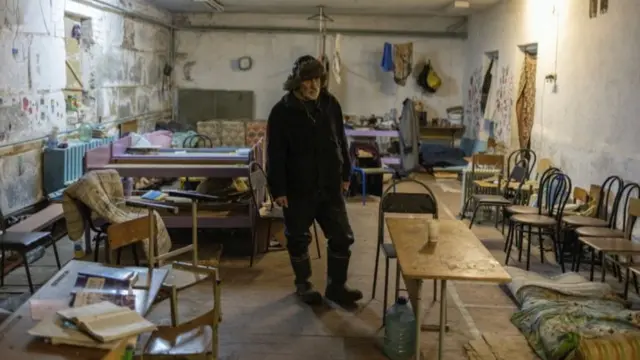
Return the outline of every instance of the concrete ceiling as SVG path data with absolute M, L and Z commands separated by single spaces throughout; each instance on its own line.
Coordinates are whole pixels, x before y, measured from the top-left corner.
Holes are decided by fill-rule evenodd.
M 483 10 L 501 1 L 499 0 L 469 0 L 471 7 L 467 9 L 453 8 L 453 0 L 218 0 L 224 7 L 225 12 L 277 13 L 303 14 L 310 15 L 316 14 L 318 5 L 324 5 L 327 15 L 359 14 L 366 15 L 422 15 L 426 14 L 439 15 L 464 16 L 476 11 Z M 210 12 L 214 11 L 203 3 L 192 0 L 150 0 L 155 4 L 172 12 L 180 13 L 191 12 Z

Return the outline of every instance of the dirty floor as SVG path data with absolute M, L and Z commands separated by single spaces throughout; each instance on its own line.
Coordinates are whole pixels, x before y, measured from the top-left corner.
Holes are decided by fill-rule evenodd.
M 299 303 L 292 293 L 293 279 L 286 252 L 270 252 L 258 258 L 253 268 L 248 268 L 247 259 L 222 259 L 223 294 L 223 320 L 220 332 L 221 359 L 228 360 L 360 360 L 387 359 L 380 350 L 382 306 L 382 291 L 384 262 L 381 258 L 377 293 L 371 298 L 376 239 L 378 200 L 370 197 L 364 207 L 358 197 L 348 202 L 349 215 L 356 237 L 350 271 L 350 285 L 363 291 L 365 298 L 359 310 L 351 312 L 339 309 L 312 309 Z M 444 360 L 467 359 L 464 349 L 469 340 L 488 334 L 503 336 L 519 336 L 518 330 L 510 323 L 510 317 L 517 307 L 497 285 L 457 281 L 448 286 L 448 318 L 451 329 L 444 342 Z M 460 211 L 460 186 L 456 180 L 438 180 L 425 176 L 420 176 L 434 191 L 440 200 L 441 218 L 454 218 Z M 473 226 L 475 233 L 500 262 L 504 264 L 503 237 L 491 224 Z M 31 266 L 36 283 L 42 283 L 54 274 L 56 269 L 51 250 L 47 248 L 47 255 Z M 313 246 L 311 251 L 314 274 L 312 279 L 317 288 L 324 288 L 325 256 L 318 260 Z M 437 352 L 437 333 L 424 332 L 422 337 L 424 359 L 435 359 Z M 430 304 L 432 286 L 425 286 L 426 323 L 437 324 L 438 304 Z M 532 254 L 532 270 L 551 275 L 560 273 L 559 267 L 549 263 L 541 264 L 537 254 Z M 24 270 L 20 268 L 7 275 L 6 284 L 26 284 Z M 72 255 L 71 242 L 63 238 L 60 242 L 62 261 L 68 261 Z M 17 293 L 28 290 L 23 287 L 9 286 L 0 290 L 0 295 L 6 297 L 8 292 Z M 399 190 L 413 192 L 410 185 Z M 523 266 L 514 259 L 510 265 Z

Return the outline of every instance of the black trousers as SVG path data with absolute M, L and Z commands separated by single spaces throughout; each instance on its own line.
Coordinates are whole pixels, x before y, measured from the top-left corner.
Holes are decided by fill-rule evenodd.
M 288 207 L 284 209 L 285 234 L 287 238 L 287 249 L 290 255 L 296 278 L 296 283 L 302 283 L 308 280 L 311 273 L 308 251 L 312 238 L 309 230 L 314 221 L 317 221 L 328 242 L 328 274 L 336 285 L 344 284 L 350 255 L 350 248 L 354 241 L 354 235 L 348 219 L 344 198 L 339 190 L 331 193 L 326 192 L 311 194 L 307 196 L 288 196 Z

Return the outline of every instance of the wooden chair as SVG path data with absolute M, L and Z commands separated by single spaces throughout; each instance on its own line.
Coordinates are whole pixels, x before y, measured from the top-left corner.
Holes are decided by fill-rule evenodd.
M 256 210 L 256 214 L 259 218 L 267 221 L 267 241 L 270 240 L 272 224 L 274 220 L 280 220 L 285 218 L 281 208 L 275 208 L 273 199 L 270 193 L 268 186 L 266 173 L 260 164 L 255 161 L 249 164 L 250 174 L 249 181 L 254 205 Z M 253 266 L 254 256 L 256 252 L 257 236 L 257 228 L 254 222 L 254 228 L 252 232 L 252 252 L 249 266 Z M 321 258 L 321 252 L 316 224 L 314 220 L 312 225 L 318 258 Z M 263 206 L 266 201 L 267 206 Z
M 628 183 L 619 191 L 614 201 L 611 212 L 611 218 L 609 227 L 598 227 L 592 226 L 578 227 L 575 231 L 578 236 L 589 237 L 616 237 L 620 238 L 624 237 L 625 233 L 628 211 L 628 207 L 629 201 L 635 191 L 635 197 L 640 197 L 640 186 L 636 183 Z M 618 227 L 619 211 L 622 210 L 622 223 L 619 229 Z
M 541 182 L 541 178 L 544 173 L 550 168 L 554 167 L 551 159 L 547 158 L 543 158 L 538 161 L 537 160 L 536 169 L 536 179 Z
M 635 288 L 638 293 L 638 288 L 637 274 L 640 274 L 640 267 L 633 265 L 633 255 L 640 255 L 640 245 L 633 243 L 632 238 L 633 229 L 640 214 L 640 199 L 636 198 L 629 198 L 628 205 L 626 208 L 627 217 L 625 225 L 624 237 L 579 237 L 579 241 L 590 249 L 591 255 L 595 260 L 596 251 L 599 253 L 601 262 L 601 281 L 604 282 L 606 278 L 606 262 L 611 261 L 614 265 L 614 269 L 618 268 L 620 265 L 626 268 L 624 297 L 627 297 L 628 292 L 629 274 L 633 274 Z M 594 263 L 592 262 L 590 269 L 590 275 L 591 281 L 593 281 L 594 271 Z M 624 262 L 620 261 L 619 256 L 626 258 Z
M 508 156 L 507 161 L 507 170 L 506 174 L 510 173 L 512 168 L 516 166 L 524 160 L 526 161 L 527 167 L 527 179 L 531 175 L 536 164 L 537 159 L 537 155 L 533 150 L 529 149 L 519 149 L 514 151 Z
M 472 196 L 465 205 L 463 210 L 461 219 L 464 219 L 468 207 L 473 200 L 475 205 L 472 217 L 470 221 L 469 228 L 473 226 L 478 210 L 483 207 L 495 207 L 496 211 L 496 228 L 498 224 L 499 210 L 502 209 L 504 215 L 504 209 L 506 206 L 513 205 L 514 203 L 519 197 L 521 193 L 522 187 L 528 176 L 527 169 L 526 160 L 523 160 L 514 167 L 507 178 L 501 193 L 491 195 L 477 194 Z M 502 186 L 502 177 L 500 176 L 496 186 Z M 517 184 L 516 190 L 512 191 L 512 182 Z
M 421 182 L 408 178 L 400 180 L 394 180 L 392 185 L 387 188 L 381 197 L 378 214 L 378 234 L 372 292 L 372 299 L 375 298 L 379 260 L 381 251 L 385 257 L 385 273 L 383 303 L 383 325 L 384 323 L 384 312 L 386 311 L 388 298 L 389 264 L 390 259 L 397 259 L 397 254 L 393 244 L 384 242 L 385 215 L 390 213 L 403 214 L 432 214 L 434 219 L 438 219 L 438 205 L 436 197 L 430 188 Z M 412 183 L 425 190 L 425 193 L 402 193 L 396 191 L 398 185 Z M 396 261 L 395 298 L 398 298 L 399 288 L 399 278 L 400 276 L 399 265 Z M 437 281 L 434 280 L 434 302 L 437 298 Z
M 538 233 L 541 261 L 544 262 L 544 253 L 542 237 L 545 232 L 551 237 L 554 244 L 556 259 L 560 264 L 562 270 L 564 273 L 564 264 L 562 256 L 562 251 L 560 243 L 560 225 L 562 222 L 563 213 L 571 191 L 571 181 L 568 176 L 560 172 L 555 172 L 546 178 L 548 185 L 542 183 L 540 188 L 543 189 L 542 195 L 539 199 L 540 204 L 537 214 L 521 214 L 513 215 L 510 220 L 514 225 L 513 233 L 518 232 L 519 254 L 519 261 L 521 261 L 523 244 L 524 230 L 527 226 L 528 237 L 526 269 L 528 271 L 530 267 L 530 261 L 532 238 L 532 228 L 536 228 Z M 513 237 L 508 239 L 507 253 L 504 265 L 508 265 L 513 242 Z
M 476 170 L 487 169 L 487 168 L 500 170 L 501 173 L 505 171 L 505 159 L 503 155 L 485 154 L 474 154 L 471 159 L 472 167 L 471 165 L 472 174 L 475 174 Z
M 222 320 L 221 305 L 221 292 L 219 272 L 218 268 L 176 262 L 172 265 L 175 269 L 196 274 L 209 280 L 212 286 L 213 304 L 212 308 L 185 322 L 179 322 L 179 314 L 178 289 L 174 286 L 170 288 L 171 325 L 159 325 L 156 331 L 151 334 L 143 349 L 143 359 L 164 359 L 168 358 L 191 359 L 204 359 L 215 360 L 219 359 L 219 325 Z
M 610 227 L 613 220 L 612 217 L 612 212 L 610 212 L 609 207 L 610 201 L 614 200 L 622 189 L 623 185 L 622 179 L 617 176 L 609 176 L 598 189 L 597 200 L 596 216 L 592 217 L 577 215 L 568 216 L 563 218 L 564 225 L 571 228 L 575 228 L 584 226 L 595 227 Z M 615 188 L 615 193 L 611 190 Z
M 631 201 L 640 197 L 640 186 L 636 183 L 628 183 L 622 189 L 615 201 L 612 212 L 613 216 L 612 227 L 581 227 L 574 230 L 578 236 L 576 267 L 576 271 L 579 269 L 583 253 L 583 245 L 587 245 L 590 249 L 592 257 L 590 268 L 590 278 L 593 282 L 594 272 L 594 266 L 595 260 L 593 257 L 595 254 L 595 248 L 589 246 L 585 239 L 590 237 L 599 238 L 615 239 L 616 238 L 621 239 L 629 236 L 630 241 L 630 232 L 635 224 L 636 217 L 628 213 L 634 208 L 630 205 Z M 618 211 L 622 208 L 622 220 L 621 229 L 617 228 Z M 621 281 L 623 277 L 616 267 L 614 271 Z
M 144 349 L 145 353 L 166 355 L 166 348 L 182 343 L 188 342 L 189 334 L 193 332 L 199 333 L 206 328 L 211 328 L 211 351 L 202 348 L 194 349 L 187 346 L 185 356 L 210 355 L 209 359 L 218 359 L 218 325 L 221 319 L 221 304 L 220 281 L 218 268 L 199 265 L 197 242 L 162 255 L 157 255 L 156 230 L 154 211 L 159 210 L 170 211 L 177 215 L 178 208 L 160 204 L 140 202 L 134 202 L 138 206 L 143 206 L 149 208 L 149 215 L 118 224 L 112 224 L 107 228 L 108 249 L 108 259 L 113 259 L 113 251 L 148 239 L 148 265 L 149 269 L 145 284 L 136 284 L 135 288 L 148 289 L 152 281 L 153 268 L 166 260 L 191 251 L 193 256 L 192 263 L 176 262 L 170 263 L 171 269 L 167 281 L 162 288 L 170 294 L 171 324 L 157 327 L 158 329 L 151 337 Z M 211 281 L 213 290 L 214 302 L 213 308 L 202 315 L 184 323 L 179 323 L 179 315 L 178 292 L 207 279 Z
M 537 214 L 541 203 L 541 199 L 544 195 L 546 189 L 543 189 L 543 184 L 548 184 L 547 179 L 553 174 L 561 172 L 558 168 L 551 167 L 545 170 L 540 177 L 540 185 L 537 192 L 538 200 L 535 205 L 535 206 L 515 204 L 504 207 L 504 215 L 503 228 L 502 232 L 504 233 L 504 227 L 505 223 L 509 223 L 509 225 L 505 242 L 504 250 L 506 253 L 509 242 L 509 240 L 513 235 L 513 225 L 510 221 L 510 217 L 517 214 Z
M 589 200 L 596 203 L 596 207 L 592 216 L 578 215 L 570 215 L 563 217 L 562 232 L 572 231 L 580 227 L 601 227 L 606 228 L 611 226 L 613 219 L 613 214 L 609 208 L 610 203 L 615 201 L 623 187 L 623 182 L 621 178 L 617 176 L 610 176 L 604 180 L 601 186 L 595 185 L 591 185 Z M 582 250 L 576 238 L 572 243 L 572 269 L 576 271 L 578 255 L 578 251 Z
M 503 155 L 485 154 L 474 154 L 471 158 L 471 172 L 469 178 L 473 182 L 467 185 L 465 182 L 468 178 L 463 179 L 463 196 L 460 214 L 461 219 L 467 215 L 465 212 L 467 203 L 475 194 L 495 194 L 499 187 L 494 184 L 493 180 L 499 178 L 504 173 L 505 169 L 504 165 L 505 159 Z

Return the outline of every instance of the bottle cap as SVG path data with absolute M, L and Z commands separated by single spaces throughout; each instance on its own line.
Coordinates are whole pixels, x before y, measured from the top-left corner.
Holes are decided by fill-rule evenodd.
M 407 299 L 404 297 L 400 297 L 398 298 L 396 303 L 400 305 L 406 305 L 407 303 Z

